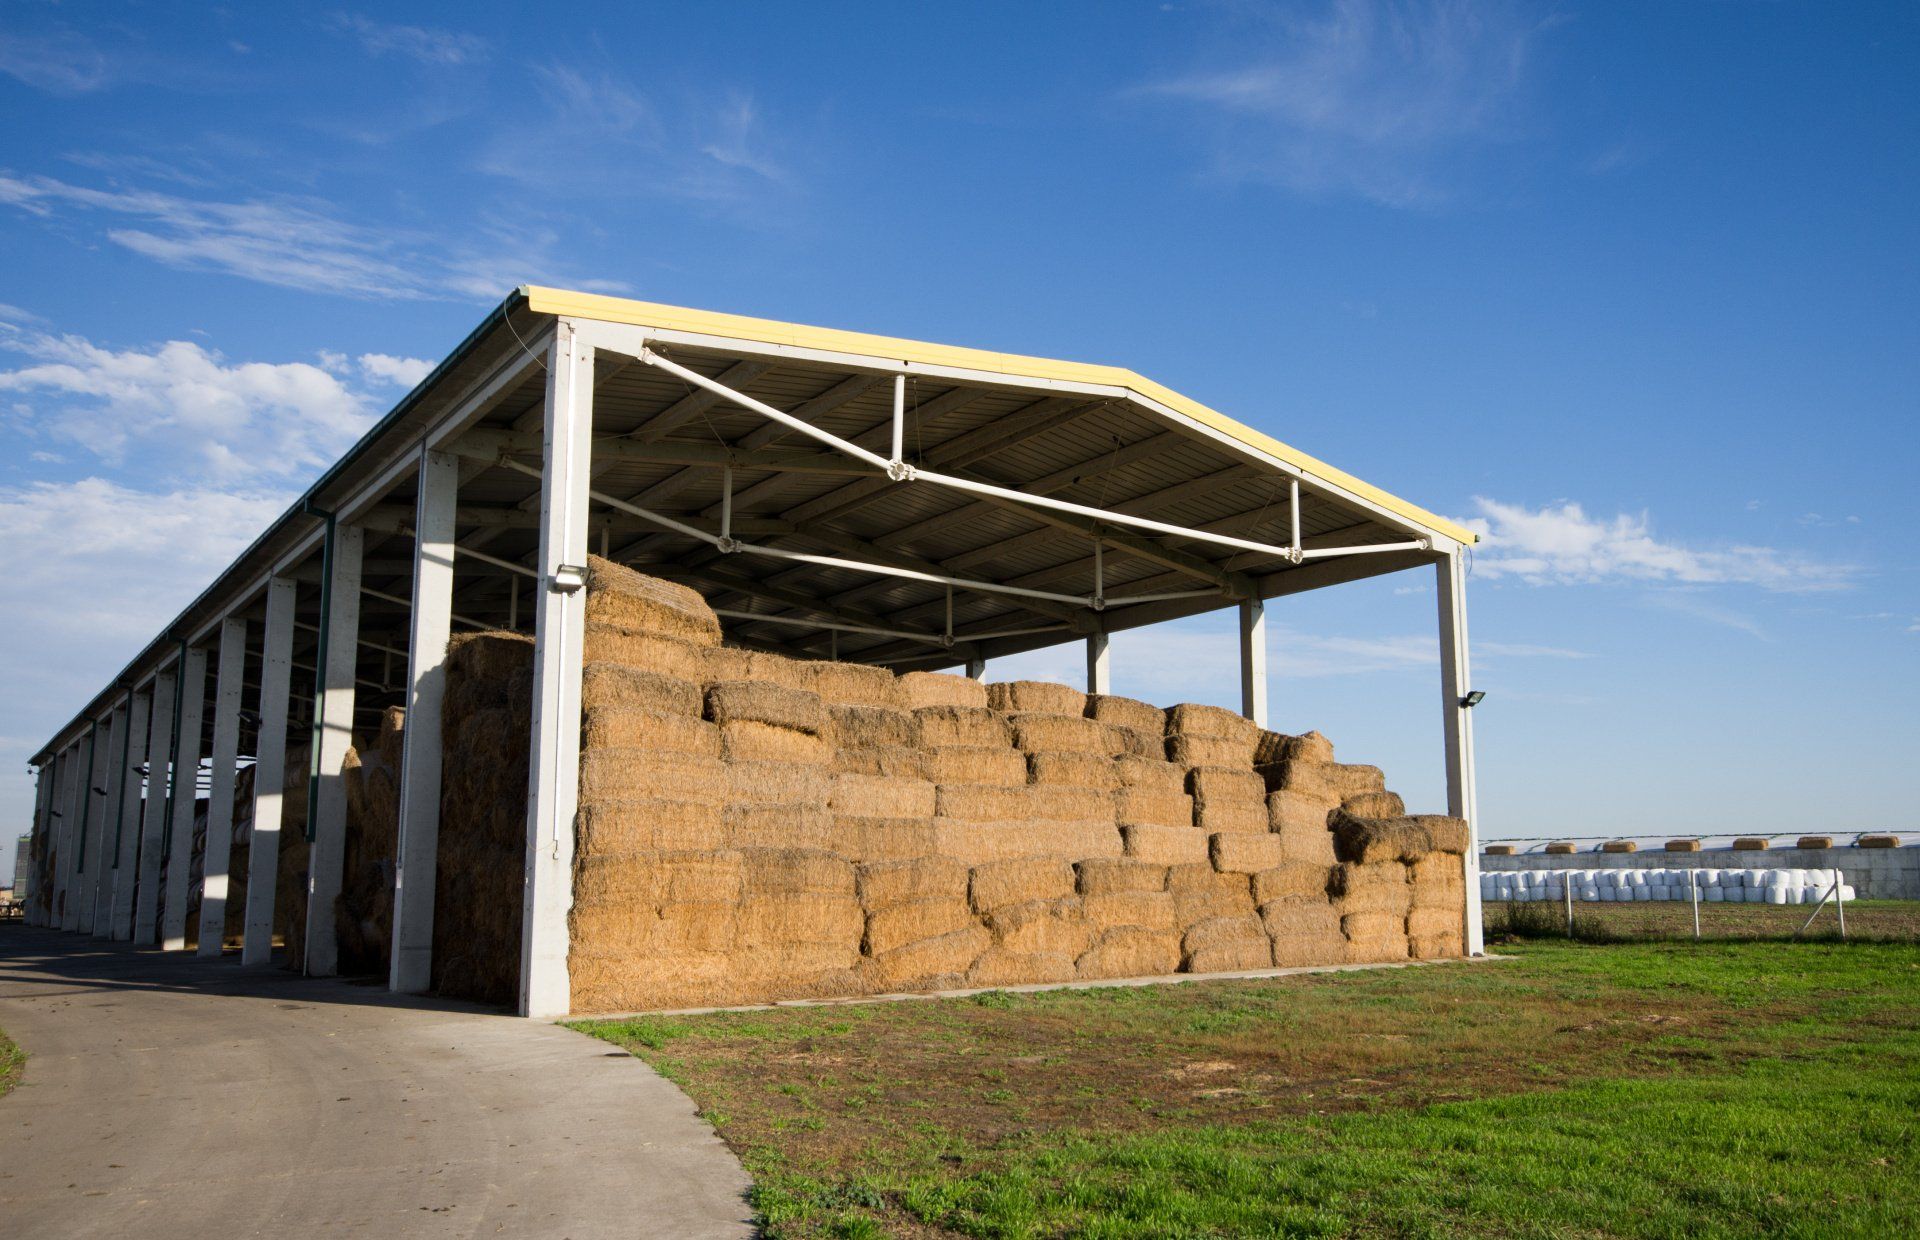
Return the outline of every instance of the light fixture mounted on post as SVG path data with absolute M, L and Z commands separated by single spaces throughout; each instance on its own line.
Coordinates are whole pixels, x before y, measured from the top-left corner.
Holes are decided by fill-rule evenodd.
M 1462 708 L 1471 708 L 1477 706 L 1486 696 L 1485 691 L 1473 690 L 1465 694 L 1459 701 Z
M 550 580 L 550 589 L 557 593 L 571 594 L 580 590 L 586 585 L 587 569 L 582 566 L 562 564 L 556 568 Z

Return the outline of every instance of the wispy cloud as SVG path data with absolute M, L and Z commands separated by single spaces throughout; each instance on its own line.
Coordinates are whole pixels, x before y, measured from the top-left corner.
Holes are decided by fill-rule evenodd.
M 1568 659 L 1579 660 L 1594 658 L 1593 652 L 1536 644 L 1481 641 L 1474 643 L 1475 652 L 1511 657 Z
M 1473 560 L 1476 575 L 1514 578 L 1533 584 L 1620 581 L 1681 584 L 1742 584 L 1779 592 L 1809 592 L 1844 588 L 1854 583 L 1856 568 L 1765 546 L 1736 545 L 1719 548 L 1693 548 L 1655 538 L 1647 513 L 1592 517 L 1576 502 L 1562 502 L 1535 509 L 1476 496 L 1477 516 L 1463 521 L 1483 537 Z
M 1711 624 L 1744 633 L 1763 641 L 1772 639 L 1758 619 L 1746 613 L 1711 601 L 1693 590 L 1677 589 L 1664 589 L 1648 593 L 1642 601 L 1646 606 L 1682 615 Z
M 339 13 L 333 17 L 333 27 L 355 37 L 369 54 L 377 56 L 398 55 L 431 66 L 459 66 L 486 60 L 491 47 L 485 39 L 470 33 L 416 26 L 384 23 L 359 14 Z
M 111 62 L 105 54 L 90 41 L 73 32 L 56 32 L 37 35 L 0 31 L 0 72 L 42 91 L 61 96 L 76 96 L 101 89 L 112 81 Z
M 1229 38 L 1206 67 L 1154 81 L 1137 93 L 1192 105 L 1214 124 L 1216 171 L 1233 180 L 1266 182 L 1312 196 L 1349 195 L 1395 207 L 1433 205 L 1454 193 L 1445 169 L 1462 155 L 1516 136 L 1520 95 L 1541 33 L 1554 20 L 1537 9 L 1506 3 L 1453 0 L 1336 0 L 1315 12 L 1235 8 Z

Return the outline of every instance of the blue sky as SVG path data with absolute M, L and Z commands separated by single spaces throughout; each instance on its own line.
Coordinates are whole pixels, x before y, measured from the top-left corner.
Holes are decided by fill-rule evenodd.
M 1905 3 L 1346 3 L 579 7 L 538 22 L 498 5 L 295 12 L 289 7 L 14 3 L 0 15 L 0 548 L 0 816 L 24 830 L 31 800 L 23 763 L 37 745 L 341 447 L 518 282 L 547 282 L 731 311 L 1131 366 L 1394 491 L 1487 530 L 1470 585 L 1486 834 L 1915 828 L 1920 561 L 1901 530 L 1915 496 L 1920 349 L 1920 12 Z M 1275 723 L 1319 728 L 1429 809 L 1441 798 L 1432 583 L 1423 572 L 1286 601 L 1272 610 Z M 1116 638 L 1116 688 L 1158 699 L 1235 700 L 1232 622 L 1225 616 Z M 1079 677 L 1072 649 L 993 669 Z

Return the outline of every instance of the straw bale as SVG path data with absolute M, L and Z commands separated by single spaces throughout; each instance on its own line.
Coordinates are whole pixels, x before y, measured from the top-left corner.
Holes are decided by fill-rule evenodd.
M 1344 913 L 1341 920 L 1342 931 L 1348 941 L 1348 959 L 1357 962 L 1378 962 L 1406 958 L 1407 948 L 1403 917 L 1389 912 Z
M 1348 961 L 1348 942 L 1337 928 L 1330 933 L 1277 937 L 1272 940 L 1273 965 L 1280 968 L 1292 968 L 1340 964 Z
M 1165 740 L 1165 753 L 1168 760 L 1183 767 L 1251 765 L 1252 741 L 1242 741 L 1226 738 L 1169 734 Z
M 747 672 L 741 679 L 759 682 L 797 692 L 814 693 L 815 672 L 816 664 L 808 660 L 800 660 L 769 652 L 751 650 L 745 652 Z
M 1188 972 L 1213 972 L 1236 971 L 1271 967 L 1272 947 L 1261 920 L 1256 915 L 1211 917 L 1200 921 L 1186 929 L 1182 939 L 1182 970 Z
M 1192 794 L 1196 806 L 1218 803 L 1240 805 L 1256 803 L 1265 809 L 1268 792 L 1264 782 L 1258 774 L 1245 767 L 1196 767 L 1186 773 L 1187 790 Z
M 835 745 L 845 748 L 913 748 L 923 744 L 920 719 L 910 711 L 888 707 L 831 703 L 826 707 L 831 728 L 827 734 Z
M 597 556 L 589 555 L 586 615 L 590 622 L 622 627 L 635 632 L 663 635 L 707 646 L 720 644 L 719 621 L 702 596 L 687 587 L 636 572 Z
M 1252 875 L 1252 890 L 1256 903 L 1263 904 L 1277 900 L 1296 899 L 1326 900 L 1330 889 L 1332 865 L 1300 862 L 1287 862 Z
M 999 907 L 987 915 L 986 921 L 993 934 L 996 946 L 1022 954 L 1043 954 L 1075 957 L 1091 946 L 1096 930 L 1087 920 L 1077 897 L 1036 900 Z
M 651 906 L 657 902 L 662 887 L 660 861 L 662 854 L 655 852 L 614 853 L 576 857 L 574 869 L 574 898 L 576 903 L 597 902 L 634 906 Z
M 905 697 L 899 690 L 895 674 L 884 667 L 856 663 L 821 661 L 813 664 L 813 689 L 828 705 L 897 710 L 906 705 Z
M 1326 868 L 1337 862 L 1332 833 L 1323 827 L 1309 827 L 1303 829 L 1291 827 L 1273 833 L 1281 842 L 1283 854 L 1289 862 L 1314 864 Z
M 587 667 L 618 666 L 647 670 L 681 680 L 699 682 L 710 678 L 709 658 L 719 648 L 708 648 L 675 638 L 632 632 L 602 624 L 587 624 L 583 644 L 583 659 Z
M 614 663 L 589 661 L 583 669 L 582 708 L 590 713 L 599 708 L 625 708 L 698 717 L 703 714 L 704 694 L 700 683 L 656 671 Z
M 740 720 L 759 722 L 819 736 L 826 724 L 826 713 L 817 694 L 804 690 L 789 688 L 766 680 L 739 680 L 716 683 L 707 690 L 707 717 L 719 724 Z
M 819 803 L 727 804 L 721 810 L 720 837 L 726 847 L 738 849 L 792 848 L 838 850 L 841 844 L 836 817 Z
M 1434 851 L 1464 856 L 1468 850 L 1470 842 L 1470 833 L 1468 825 L 1464 819 L 1445 815 L 1416 815 L 1412 818 L 1421 824 L 1432 840 Z
M 902 861 L 931 856 L 936 852 L 936 835 L 932 819 L 924 817 L 897 817 L 836 814 L 831 816 L 832 842 L 830 846 L 851 860 L 862 862 Z
M 999 712 L 1040 712 L 1063 715 L 1085 716 L 1087 706 L 1085 694 L 1064 684 L 1041 681 L 1014 681 L 987 685 L 988 705 Z
M 568 913 L 569 939 L 576 949 L 605 953 L 624 953 L 638 959 L 671 951 L 709 952 L 730 950 L 732 943 L 732 906 L 723 906 L 723 914 L 696 923 L 682 916 L 667 926 L 653 908 L 624 901 L 595 900 L 576 900 Z
M 973 908 L 982 914 L 1006 905 L 1065 898 L 1076 893 L 1076 878 L 1074 868 L 1063 860 L 1042 858 L 992 863 L 976 867 L 970 873 L 969 898 Z
M 1296 831 L 1327 831 L 1331 809 L 1323 800 L 1293 790 L 1277 789 L 1268 793 L 1269 828 L 1275 832 Z
M 928 900 L 965 901 L 971 875 L 968 867 L 950 858 L 930 856 L 921 859 L 861 864 L 857 869 L 857 883 L 860 899 L 869 910 L 875 911 L 899 904 Z
M 1517 850 L 1514 845 L 1500 844 L 1490 844 L 1483 849 L 1483 855 L 1494 856 L 1516 856 Z M 1670 841 L 1668 847 L 1672 848 L 1674 843 L 1684 843 L 1684 841 Z M 1682 849 L 1678 851 L 1691 851 Z
M 1462 933 L 1457 929 L 1430 935 L 1408 937 L 1408 956 L 1416 960 L 1458 958 L 1465 954 Z
M 720 805 L 716 800 L 649 797 L 584 803 L 577 817 L 577 848 L 580 855 L 627 853 L 650 851 L 693 851 L 714 848 L 723 837 Z
M 1691 853 L 1701 851 L 1701 841 L 1697 839 L 1672 839 L 1665 842 L 1663 850 L 1669 852 Z M 1514 855 L 1515 849 L 1511 846 L 1490 846 L 1483 851 L 1489 855 Z M 1802 837 L 1799 847 L 1809 847 L 1806 841 L 1809 838 L 1828 838 L 1826 837 Z M 1504 847 L 1507 851 L 1503 854 L 1494 853 L 1494 848 Z M 1811 845 L 1817 847 L 1823 845 Z
M 1369 818 L 1396 818 L 1405 816 L 1407 812 L 1403 797 L 1390 791 L 1361 793 L 1344 799 L 1341 808 L 1356 817 Z
M 1028 755 L 1026 764 L 1033 784 L 1069 786 L 1089 789 L 1103 793 L 1111 793 L 1119 784 L 1114 759 L 1098 753 L 1050 753 L 1036 752 Z
M 1255 908 L 1248 876 L 1215 872 L 1208 863 L 1172 865 L 1169 870 L 1168 889 L 1174 899 L 1176 917 L 1180 925 L 1189 925 L 1210 917 L 1252 915 Z
M 1167 761 L 1157 752 L 1149 756 L 1124 756 L 1114 759 L 1112 766 L 1120 787 L 1137 789 L 1174 795 L 1185 794 L 1186 768 Z
M 581 743 L 589 749 L 604 750 L 626 749 L 655 753 L 677 753 L 716 759 L 722 754 L 721 732 L 715 725 L 695 716 L 619 706 L 597 706 L 584 712 Z
M 1113 804 L 1116 821 L 1121 824 L 1174 828 L 1190 828 L 1195 820 L 1191 796 L 1182 792 L 1168 792 L 1155 788 L 1136 786 L 1120 788 L 1114 795 Z
M 868 955 L 878 956 L 908 944 L 942 936 L 978 924 L 978 919 L 965 899 L 932 898 L 923 900 L 893 904 L 867 912 L 865 932 L 865 950 Z
M 1165 713 L 1167 736 L 1182 735 L 1193 737 L 1210 737 L 1244 742 L 1248 747 L 1249 757 L 1262 729 L 1240 713 L 1221 707 L 1190 703 L 1183 703 L 1168 708 Z
M 751 965 L 758 954 L 771 945 L 816 944 L 833 946 L 835 952 L 809 961 L 810 968 L 851 968 L 858 962 L 865 915 L 858 901 L 851 896 L 811 892 L 789 892 L 756 897 L 746 902 L 737 913 L 737 947 Z
M 1343 911 L 1349 913 L 1387 913 L 1403 918 L 1412 904 L 1412 887 L 1407 878 L 1407 867 L 1396 861 L 1362 865 L 1344 863 L 1335 867 L 1331 874 L 1328 891 L 1339 899 Z
M 1053 857 L 1071 861 L 1099 857 L 1116 857 L 1122 854 L 1121 835 L 1113 828 L 1097 822 L 977 822 L 948 818 L 932 819 L 937 854 L 956 858 L 970 865 L 1023 858 Z
M 1157 732 L 1151 732 L 1118 724 L 1107 724 L 1110 734 L 1114 739 L 1117 755 L 1150 759 L 1164 762 L 1166 758 L 1165 736 Z
M 1800 849 L 1831 849 L 1834 845 L 1834 837 L 1827 835 L 1809 835 L 1800 837 L 1795 846 Z M 1700 850 L 1701 842 L 1696 839 L 1668 841 L 1666 847 L 1668 851 L 1681 851 L 1696 852 Z
M 1379 767 L 1369 765 L 1310 763 L 1289 759 L 1273 765 L 1271 777 L 1276 787 L 1321 800 L 1331 809 L 1338 806 L 1349 797 L 1364 793 L 1384 791 L 1384 776 Z
M 1464 906 L 1465 875 L 1463 860 L 1454 854 L 1435 852 L 1424 857 L 1409 866 L 1409 879 L 1413 886 L 1413 900 L 1415 908 L 1444 905 L 1457 911 Z
M 791 729 L 749 720 L 733 720 L 719 726 L 720 752 L 729 762 L 783 762 L 814 765 L 824 765 L 834 754 L 833 748 L 819 737 Z
M 941 936 L 915 941 L 862 962 L 862 973 L 871 989 L 882 992 L 909 989 L 943 989 L 963 986 L 971 966 L 992 946 L 991 934 L 984 927 L 974 924 Z
M 1126 746 L 1117 740 L 1110 725 L 1084 717 L 1023 711 L 1008 716 L 1017 746 L 1029 753 L 1074 753 L 1095 754 L 1109 757 L 1126 752 Z
M 1268 833 L 1220 832 L 1210 835 L 1210 857 L 1215 869 L 1224 872 L 1254 874 L 1281 866 L 1286 860 L 1281 837 Z
M 1081 896 L 1082 913 L 1089 923 L 1098 928 L 1132 926 L 1161 931 L 1172 931 L 1177 927 L 1174 897 L 1165 891 L 1117 890 Z
M 922 779 L 838 772 L 831 776 L 828 807 L 840 814 L 881 817 L 927 817 L 935 813 L 936 785 Z
M 726 796 L 730 805 L 747 804 L 805 804 L 825 806 L 834 777 L 824 767 L 780 762 L 734 762 L 725 765 Z
M 1314 938 L 1341 935 L 1341 914 L 1323 898 L 1308 898 L 1292 897 L 1264 902 L 1260 905 L 1259 914 L 1267 934 L 1276 942 L 1289 939 Z
M 1450 907 L 1413 908 L 1406 916 L 1406 931 L 1409 937 L 1430 936 L 1449 932 L 1460 933 L 1463 919 L 1463 906 L 1456 904 Z
M 582 753 L 579 789 L 582 801 L 614 800 L 641 797 L 674 796 L 723 800 L 730 786 L 730 769 L 716 758 L 660 753 L 642 748 L 589 748 Z
M 1007 747 L 1012 745 L 1012 731 L 1005 717 L 989 709 L 959 706 L 931 706 L 918 708 L 913 713 L 921 722 L 922 743 L 930 747 L 943 746 L 986 746 Z
M 1194 819 L 1196 827 L 1209 833 L 1226 832 L 1264 836 L 1268 834 L 1270 821 L 1268 808 L 1263 798 L 1255 801 L 1235 802 L 1215 800 L 1203 806 L 1196 801 Z
M 852 899 L 855 892 L 855 872 L 852 864 L 831 851 L 794 848 L 787 849 L 740 849 L 744 894 L 749 903 L 763 895 L 808 893 L 841 896 Z
M 1166 716 L 1162 709 L 1145 702 L 1119 696 L 1095 693 L 1086 695 L 1086 716 L 1104 723 L 1118 725 L 1156 736 L 1163 736 L 1166 729 Z
M 1259 761 L 1264 764 L 1284 760 L 1292 760 L 1308 763 L 1331 764 L 1335 762 L 1334 746 L 1328 738 L 1315 730 L 1298 736 L 1285 736 L 1275 733 L 1267 734 L 1275 738 L 1271 743 L 1263 736 Z
M 977 987 L 993 987 L 1064 982 L 1073 980 L 1075 976 L 1074 956 L 1055 954 L 1023 954 L 997 945 L 986 950 L 973 965 L 966 976 L 966 985 Z
M 1119 827 L 1126 857 L 1158 865 L 1176 865 L 1206 862 L 1209 855 L 1207 834 L 1190 827 L 1167 827 L 1139 824 L 1130 824 Z
M 716 850 L 703 852 L 654 853 L 660 900 L 663 906 L 670 904 L 738 901 L 744 892 L 744 856 L 739 850 Z
M 1410 863 L 1434 851 L 1463 854 L 1465 846 L 1465 824 L 1461 820 L 1435 815 L 1419 815 L 1385 819 L 1358 818 L 1340 809 L 1330 815 L 1336 850 L 1341 860 L 1363 863 L 1394 859 Z
M 638 959 L 632 952 L 592 949 L 576 945 L 570 952 L 568 961 L 572 1009 L 577 1013 L 610 1012 L 737 1001 L 739 996 L 730 957 L 723 954 L 681 955 L 670 960 L 650 957 Z
M 910 709 L 939 706 L 986 708 L 988 704 L 987 687 L 982 683 L 960 675 L 917 671 L 902 674 L 897 681 L 902 705 Z
M 831 750 L 830 767 L 834 772 L 928 781 L 930 769 L 929 751 L 917 748 L 883 747 L 879 748 L 836 748 Z
M 1104 932 L 1096 944 L 1076 959 L 1076 976 L 1082 979 L 1159 976 L 1175 973 L 1181 961 L 1180 936 L 1175 932 L 1150 929 L 1138 926 L 1117 926 Z
M 754 652 L 742 648 L 719 646 L 703 651 L 704 682 L 708 683 L 752 679 L 752 660 Z
M 1770 839 L 1759 837 L 1741 837 L 1733 840 L 1730 847 L 1735 850 L 1764 850 L 1769 848 L 1771 843 Z
M 1601 847 L 1601 851 L 1605 853 L 1632 853 L 1638 851 L 1639 847 L 1637 841 L 1627 840 L 1614 840 L 1604 842 Z
M 1554 842 L 1546 845 L 1543 851 L 1549 855 L 1573 855 L 1577 850 L 1573 844 L 1564 842 Z
M 962 785 L 977 784 L 1016 786 L 1027 783 L 1029 770 L 1026 756 L 1021 751 L 1002 746 L 944 746 L 926 751 L 927 777 L 941 785 Z
M 1901 838 L 1897 835 L 1888 833 L 1862 834 L 1856 838 L 1855 847 L 1867 849 L 1885 849 L 1898 848 L 1902 846 Z
M 1114 813 L 1112 800 L 1088 789 L 1056 786 L 939 785 L 937 796 L 938 813 L 942 816 L 984 822 L 1010 822 L 1038 820 L 1112 823 Z
M 1167 871 L 1165 866 L 1132 858 L 1089 858 L 1076 863 L 1077 889 L 1081 895 L 1100 895 L 1119 892 L 1159 892 L 1165 890 Z
M 448 641 L 445 669 L 449 681 L 457 680 L 483 686 L 488 696 L 503 693 L 514 681 L 531 676 L 534 642 L 530 635 L 503 631 L 455 633 Z

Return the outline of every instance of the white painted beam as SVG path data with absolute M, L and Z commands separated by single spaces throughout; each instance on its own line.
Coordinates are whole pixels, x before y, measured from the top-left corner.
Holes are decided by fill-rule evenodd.
M 101 938 L 108 937 L 114 855 L 113 814 L 118 801 L 121 748 L 126 731 L 127 704 L 123 702 L 113 708 L 96 742 L 90 782 L 92 788 L 87 819 L 88 836 L 85 857 L 87 872 L 88 904 L 82 910 L 82 931 Z
M 1086 655 L 1087 667 L 1086 692 L 1111 695 L 1111 665 L 1109 635 L 1103 628 L 1088 635 L 1086 639 Z
M 175 715 L 178 708 L 178 672 L 172 666 L 158 670 L 152 691 L 152 718 L 147 747 L 147 793 L 142 807 L 136 900 L 131 937 L 136 944 L 151 946 L 158 942 L 159 885 L 161 880 L 165 817 L 175 738 Z
M 151 690 L 136 690 L 131 697 L 127 720 L 126 739 L 122 751 L 119 794 L 112 831 L 115 842 L 115 851 L 109 931 L 112 940 L 127 942 L 133 939 L 134 907 L 138 871 L 141 811 L 145 786 L 144 769 L 152 708 Z
M 259 702 L 259 721 L 254 774 L 253 825 L 242 946 L 242 965 L 257 965 L 270 963 L 277 892 L 284 796 L 289 704 L 292 672 L 292 644 L 297 602 L 297 584 L 290 579 L 274 578 L 268 583 Z
M 72 879 L 74 860 L 73 825 L 75 821 L 73 806 L 75 776 L 73 763 L 78 744 L 71 744 L 60 752 L 56 761 L 56 781 L 53 804 L 56 815 L 53 832 L 56 850 L 49 901 L 48 926 L 65 930 L 65 910 Z
M 1467 955 L 1485 954 L 1479 882 L 1479 847 L 1471 707 L 1463 704 L 1471 684 L 1463 557 L 1451 553 L 1436 563 L 1442 695 L 1448 813 L 1468 822 L 1468 840 L 1464 863 L 1465 894 L 1464 941 Z
M 549 365 L 544 430 L 535 659 L 519 1007 L 522 1016 L 560 1016 L 570 1011 L 569 936 L 568 916 L 572 902 L 573 822 L 577 806 L 584 593 L 560 577 L 562 569 L 585 565 L 587 548 L 588 481 L 590 477 L 594 351 L 578 337 L 572 320 L 559 319 Z
M 430 989 L 442 765 L 441 714 L 447 648 L 451 633 L 455 525 L 459 470 L 459 459 L 450 453 L 423 451 L 418 481 L 408 667 L 409 688 L 403 741 L 390 988 L 401 993 L 425 993 Z
M 311 775 L 314 782 L 309 827 L 310 846 L 304 972 L 313 976 L 334 976 L 339 966 L 335 906 L 342 889 L 347 805 L 345 760 L 352 743 L 364 535 L 360 526 L 338 522 L 329 570 L 328 611 L 321 619 L 326 632 L 326 654 L 315 711 Z
M 41 857 L 47 856 L 50 838 L 49 829 L 52 820 L 48 813 L 52 779 L 50 771 L 54 763 L 50 761 L 36 769 L 34 813 L 29 860 L 36 854 Z M 38 883 L 45 866 L 36 866 L 33 875 L 15 874 L 14 881 L 16 896 L 25 889 L 29 894 L 25 915 L 28 926 L 41 925 L 38 903 L 42 895 Z
M 1269 721 L 1266 622 L 1264 600 L 1250 597 L 1240 602 L 1240 661 L 1242 713 L 1259 727 L 1266 728 Z
M 203 864 L 201 914 L 196 955 L 217 958 L 223 951 L 225 915 L 230 883 L 229 869 L 235 806 L 239 731 L 248 622 L 242 617 L 231 616 L 222 621 L 219 631 L 209 782 L 209 796 Z
M 207 676 L 206 648 L 189 645 L 181 656 L 179 686 L 181 705 L 170 799 L 164 905 L 161 917 L 163 950 L 184 950 L 193 834 L 197 807 L 197 789 L 203 741 L 203 721 Z

